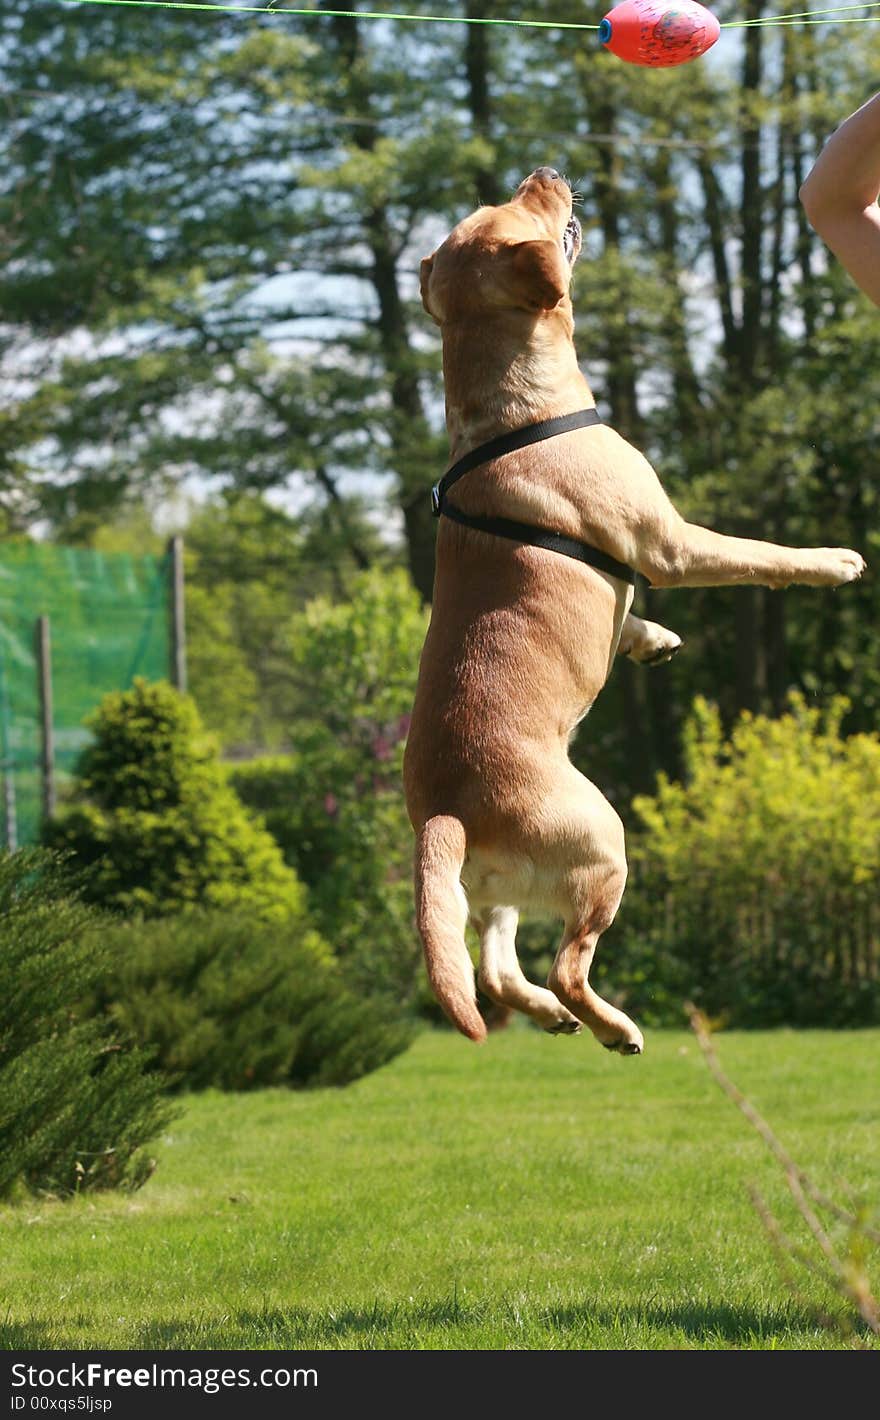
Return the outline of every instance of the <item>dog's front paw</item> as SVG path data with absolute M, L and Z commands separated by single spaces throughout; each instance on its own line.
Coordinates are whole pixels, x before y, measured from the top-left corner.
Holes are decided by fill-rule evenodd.
M 854 581 L 860 578 L 866 569 L 866 563 L 863 557 L 855 550 L 840 548 L 823 548 L 814 550 L 812 556 L 812 564 L 803 580 L 809 585 L 818 586 L 840 586 Z

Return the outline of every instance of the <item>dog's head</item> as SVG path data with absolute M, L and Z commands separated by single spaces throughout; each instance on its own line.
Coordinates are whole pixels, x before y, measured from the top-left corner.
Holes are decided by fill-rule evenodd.
M 441 326 L 455 323 L 457 318 L 472 321 L 479 311 L 520 310 L 534 315 L 558 310 L 570 313 L 569 289 L 572 269 L 581 247 L 581 228 L 572 211 L 572 192 L 567 182 L 552 167 L 540 167 L 522 181 L 510 203 L 495 207 L 482 207 L 458 224 L 438 249 L 420 263 L 421 296 L 426 311 Z

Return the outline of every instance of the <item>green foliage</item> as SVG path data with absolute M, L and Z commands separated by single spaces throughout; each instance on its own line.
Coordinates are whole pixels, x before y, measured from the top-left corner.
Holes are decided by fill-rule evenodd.
M 90 869 L 85 890 L 89 900 L 118 911 L 134 910 L 148 916 L 164 915 L 189 905 L 244 909 L 285 920 L 303 911 L 303 889 L 262 824 L 247 812 L 228 783 L 213 739 L 205 734 L 193 701 L 164 683 L 149 684 L 138 678 L 130 690 L 106 695 L 89 722 L 95 738 L 79 763 L 78 801 L 44 829 L 47 843 L 74 853 L 78 865 Z
M 863 1025 L 880 1020 L 880 738 L 870 735 L 840 736 L 847 702 L 838 699 L 824 712 L 793 695 L 789 713 L 778 720 L 744 714 L 726 740 L 717 709 L 698 699 L 685 735 L 686 778 L 682 784 L 660 777 L 656 794 L 634 801 L 644 829 L 629 845 L 632 871 L 619 921 L 609 939 L 603 967 L 635 1008 L 662 1018 L 680 1019 L 681 1000 L 689 995 L 712 1014 L 743 1026 L 776 1024 Z
M 293 516 L 269 504 L 262 495 L 245 493 L 208 502 L 192 512 L 185 528 L 189 681 L 191 690 L 208 727 L 218 733 L 226 747 L 279 747 L 286 741 L 291 714 L 298 710 L 296 689 L 291 676 L 288 630 L 290 617 L 321 591 L 343 598 L 358 566 L 379 555 L 378 540 L 354 502 L 338 500 L 321 515 Z
M 251 741 L 255 712 L 260 702 L 260 686 L 249 664 L 245 645 L 237 632 L 235 598 L 229 585 L 205 586 L 188 578 L 186 596 L 188 683 L 207 727 L 226 744 L 242 744 Z
M 229 780 L 237 795 L 252 813 L 258 814 L 281 849 L 286 862 L 291 865 L 310 890 L 331 856 L 332 832 L 332 816 L 327 811 L 312 824 L 310 813 L 303 803 L 302 792 L 312 776 L 299 754 L 260 755 L 252 760 L 228 763 Z
M 411 710 L 419 658 L 426 627 L 426 614 L 405 573 L 399 569 L 386 572 L 375 569 L 356 577 L 344 602 L 322 597 L 312 599 L 291 625 L 290 646 L 296 676 L 313 697 L 321 722 L 346 746 L 370 748 L 374 760 L 381 762 L 386 751 L 379 739 L 383 733 L 399 732 L 401 719 Z
M 350 16 L 329 20 L 230 16 L 60 6 L 48 30 L 41 0 L 20 0 L 0 17 L 0 78 L 10 118 L 0 131 L 0 291 L 10 403 L 0 416 L 0 519 L 19 529 L 38 519 L 62 535 L 121 503 L 163 498 L 187 473 L 220 490 L 282 491 L 336 534 L 316 542 L 305 574 L 323 592 L 346 547 L 349 565 L 377 551 L 345 514 L 352 490 L 405 539 L 410 569 L 424 598 L 430 597 L 434 535 L 425 493 L 446 457 L 438 334 L 420 307 L 413 278 L 419 260 L 477 200 L 502 201 L 530 167 L 552 162 L 581 188 L 585 251 L 573 274 L 577 344 L 604 417 L 650 456 L 683 514 L 722 530 L 788 543 L 853 545 L 874 559 L 878 518 L 874 414 L 880 400 L 879 322 L 803 219 L 796 192 L 807 166 L 844 115 L 861 103 L 880 56 L 878 27 L 828 23 L 821 31 L 753 28 L 697 65 L 655 71 L 622 65 L 567 32 L 431 25 L 384 27 Z M 620 802 L 653 785 L 658 767 L 677 777 L 680 729 L 698 692 L 717 698 L 727 725 L 742 708 L 781 712 L 789 689 L 850 696 L 855 728 L 878 727 L 880 672 L 871 642 L 880 607 L 880 580 L 867 577 L 837 597 L 808 589 L 712 588 L 641 594 L 637 610 L 683 633 L 686 652 L 654 676 L 619 665 L 575 751 L 583 768 Z M 228 745 L 280 749 L 293 713 L 270 609 L 285 572 L 277 557 L 287 534 L 239 526 L 247 557 L 212 587 L 207 539 L 192 529 L 192 689 L 204 715 Z M 536 0 L 504 14 L 559 20 L 559 4 Z
M 403 571 L 372 571 L 354 580 L 351 600 L 337 604 L 324 597 L 313 601 L 294 620 L 291 631 L 291 655 L 298 687 L 307 711 L 290 729 L 295 751 L 290 756 L 256 760 L 231 770 L 231 782 L 246 804 L 264 813 L 288 860 L 308 886 L 310 910 L 322 935 L 331 943 L 352 981 L 367 991 L 387 991 L 410 1000 L 421 972 L 412 909 L 412 832 L 406 816 L 401 785 L 402 752 L 425 627 L 425 614 Z
M 717 709 L 701 699 L 696 702 L 685 735 L 686 785 L 660 779 L 656 796 L 637 798 L 634 805 L 651 836 L 641 844 L 663 866 L 672 883 L 684 883 L 693 871 L 767 883 L 807 876 L 813 877 L 820 866 L 822 878 L 836 883 L 842 890 L 876 880 L 880 871 L 880 738 L 864 735 L 841 738 L 841 724 L 849 706 L 839 698 L 825 711 L 808 705 L 803 696 L 791 696 L 791 712 L 778 720 L 744 713 L 726 741 Z
M 69 877 L 54 856 L 36 850 L 0 857 L 0 1197 L 20 1188 L 64 1194 L 115 1186 L 138 1187 L 153 1169 L 142 1149 L 164 1126 L 174 1112 L 164 1101 L 164 1081 L 154 1073 L 147 1074 L 148 1055 L 127 1045 L 83 1004 L 99 989 L 108 967 L 108 954 L 100 938 L 91 935 L 96 917 L 75 895 Z
M 281 747 L 286 741 L 290 722 L 300 706 L 291 673 L 288 632 L 290 617 L 320 593 L 344 600 L 359 569 L 394 562 L 397 553 L 380 538 L 357 499 L 340 498 L 327 505 L 304 509 L 296 518 L 272 504 L 261 492 L 232 492 L 175 507 L 175 526 L 184 538 L 188 685 L 207 729 L 219 736 L 225 752 L 238 754 Z M 90 548 L 120 563 L 120 554 L 162 553 L 168 541 L 155 528 L 141 503 L 125 506 L 111 515 L 106 509 L 71 517 L 65 529 L 64 542 L 86 542 Z
M 324 941 L 301 924 L 264 922 L 242 914 L 190 912 L 171 918 L 114 924 L 100 930 L 101 949 L 113 958 L 113 970 L 102 980 L 99 1004 L 125 1033 L 154 1053 L 156 1065 L 169 1072 L 178 1088 L 190 1090 L 213 1086 L 228 1090 L 245 1090 L 267 1085 L 344 1085 L 383 1064 L 408 1046 L 412 1027 L 386 1006 L 353 995 Z

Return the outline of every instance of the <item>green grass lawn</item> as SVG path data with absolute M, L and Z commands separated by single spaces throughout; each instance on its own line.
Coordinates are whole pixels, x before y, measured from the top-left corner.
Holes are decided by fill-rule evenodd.
M 193 1096 L 157 1148 L 158 1169 L 138 1195 L 92 1195 L 66 1202 L 26 1202 L 0 1210 L 0 1320 L 5 1348 L 345 1348 L 704 1349 L 847 1348 L 867 1340 L 818 1323 L 816 1308 L 847 1314 L 818 1278 L 805 1274 L 799 1297 L 789 1291 L 745 1188 L 755 1181 L 790 1233 L 802 1235 L 781 1173 L 757 1136 L 712 1080 L 693 1037 L 683 1032 L 651 1032 L 640 1060 L 607 1055 L 590 1038 L 553 1039 L 524 1026 L 496 1034 L 480 1049 L 449 1033 L 428 1032 L 399 1060 L 345 1090 Z M 880 1031 L 725 1033 L 715 1038 L 722 1062 L 817 1183 L 843 1201 L 878 1204 Z

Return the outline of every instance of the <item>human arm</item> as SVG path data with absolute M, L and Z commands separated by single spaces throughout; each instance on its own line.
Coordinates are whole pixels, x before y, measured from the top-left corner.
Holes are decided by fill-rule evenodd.
M 809 222 L 859 286 L 876 305 L 880 306 L 880 145 L 880 94 L 877 94 L 842 123 L 825 145 L 800 190 L 799 196 Z

